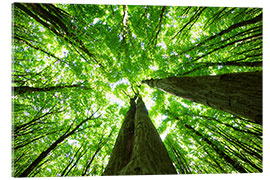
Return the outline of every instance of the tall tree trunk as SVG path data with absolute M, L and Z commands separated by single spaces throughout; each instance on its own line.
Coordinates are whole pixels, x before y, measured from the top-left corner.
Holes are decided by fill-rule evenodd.
M 148 112 L 141 97 L 139 98 L 135 109 L 131 104 L 131 107 L 127 114 L 127 115 L 119 133 L 113 152 L 112 152 L 110 161 L 103 175 L 138 175 L 138 174 L 142 175 L 167 174 L 177 174 L 166 149 L 158 133 L 148 115 Z M 133 144 L 130 145 L 128 140 L 123 144 L 117 143 L 122 135 L 121 132 L 128 131 L 126 130 L 122 129 L 126 127 L 125 122 L 131 111 L 134 113 L 131 117 L 134 117 L 133 121 L 131 120 L 129 121 L 134 123 L 134 132 L 131 141 L 129 141 Z M 117 152 L 116 154 L 117 149 L 123 150 L 123 153 Z M 132 150 L 128 148 L 126 148 L 131 146 Z M 129 155 L 128 158 L 124 156 Z M 118 147 L 119 145 L 124 147 Z M 122 162 L 119 162 L 122 158 Z
M 124 121 L 120 130 L 117 138 L 112 152 L 110 158 L 109 162 L 103 174 L 104 175 L 118 175 L 120 170 L 129 162 L 131 155 L 133 146 L 134 126 L 134 122 L 136 107 L 135 98 L 134 98 L 130 100 L 130 107 L 125 117 Z
M 68 88 L 76 88 L 87 89 L 91 89 L 89 88 L 85 88 L 87 87 L 80 85 L 82 84 L 74 84 L 72 85 L 64 85 L 60 86 L 62 85 L 47 87 L 31 87 L 27 86 L 13 87 L 14 92 L 15 94 L 19 94 L 35 92 L 42 92 L 57 91 Z
M 212 76 L 176 77 L 170 77 L 162 79 L 156 79 L 146 80 L 142 82 L 147 84 L 151 87 L 156 87 L 160 89 L 180 97 L 199 103 L 209 106 L 213 108 L 225 111 L 237 116 L 244 117 L 258 124 L 262 124 L 262 71 L 257 72 L 253 72 L 235 73 Z

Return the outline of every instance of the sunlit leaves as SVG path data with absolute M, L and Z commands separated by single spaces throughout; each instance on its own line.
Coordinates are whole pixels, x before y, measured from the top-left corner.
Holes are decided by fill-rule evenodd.
M 262 166 L 260 157 L 262 148 L 262 127 L 226 113 L 171 95 L 159 90 L 150 88 L 140 81 L 147 79 L 174 76 L 188 76 L 209 75 L 262 70 L 262 21 L 258 18 L 253 22 L 249 22 L 263 12 L 261 8 L 206 7 L 124 6 L 120 5 L 56 4 L 40 6 L 50 14 L 43 15 L 35 8 L 26 7 L 40 18 L 39 21 L 24 10 L 15 5 L 13 9 L 13 35 L 12 86 L 17 87 L 47 88 L 52 87 L 80 85 L 72 88 L 60 88 L 49 91 L 36 91 L 18 94 L 14 93 L 12 99 L 13 131 L 20 127 L 13 135 L 13 147 L 19 148 L 13 153 L 14 165 L 14 175 L 18 176 L 45 149 L 71 127 L 74 127 L 84 119 L 95 113 L 92 120 L 82 125 L 78 131 L 63 142 L 45 158 L 30 176 L 60 176 L 66 167 L 71 168 L 67 176 L 82 176 L 87 164 L 100 145 L 100 140 L 112 133 L 95 157 L 86 175 L 101 175 L 106 165 L 120 127 L 128 108 L 129 98 L 138 93 L 142 96 L 149 111 L 149 115 L 161 136 L 179 173 L 214 173 L 237 172 L 205 141 L 207 137 L 214 145 L 241 164 L 250 172 L 258 172 Z M 197 135 L 184 125 L 189 125 L 204 136 Z M 57 17 L 58 21 L 53 20 L 50 15 Z M 41 24 L 41 20 L 51 26 Z M 61 28 L 61 22 L 66 26 Z M 72 165 L 68 166 L 72 158 Z

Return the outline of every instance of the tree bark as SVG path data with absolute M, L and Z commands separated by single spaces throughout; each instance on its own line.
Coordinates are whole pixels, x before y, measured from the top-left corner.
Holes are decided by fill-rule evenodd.
M 136 105 L 136 108 L 132 106 L 128 112 L 124 122 L 119 133 L 117 140 L 108 165 L 103 175 L 144 175 L 167 174 L 177 174 L 166 149 L 158 133 L 148 115 L 148 112 L 141 97 L 139 98 Z M 124 140 L 124 136 L 120 133 L 128 130 L 125 130 L 127 117 L 134 117 L 133 121 L 130 118 L 130 122 L 134 123 L 134 132 L 130 141 L 127 140 L 123 144 L 118 143 L 121 136 Z M 119 150 L 116 154 L 116 149 L 122 149 L 122 154 Z M 127 144 L 130 142 L 133 144 Z M 131 149 L 127 148 L 131 146 Z M 128 115 L 132 114 L 132 116 Z M 126 138 L 128 137 L 126 134 Z
M 64 85 L 60 86 L 62 85 L 47 87 L 31 87 L 27 86 L 13 87 L 14 93 L 15 94 L 21 94 L 35 92 L 45 92 L 54 91 L 58 91 L 62 89 L 70 88 L 74 88 L 89 89 L 85 87 L 80 84 L 75 84 L 73 85 Z
M 136 108 L 135 98 L 134 98 L 130 100 L 130 106 L 129 110 L 126 115 L 124 121 L 120 130 L 113 149 L 110 158 L 109 162 L 103 174 L 104 175 L 118 175 L 120 170 L 129 162 L 131 155 L 133 146 L 134 126 L 134 120 Z
M 176 77 L 170 77 L 162 79 L 156 79 L 146 80 L 142 82 L 147 84 L 151 87 L 156 87 L 162 90 L 180 97 L 199 103 L 209 106 L 213 108 L 225 111 L 234 115 L 246 118 L 258 124 L 262 124 L 262 70 L 257 72 L 253 72 L 235 73 L 212 76 Z

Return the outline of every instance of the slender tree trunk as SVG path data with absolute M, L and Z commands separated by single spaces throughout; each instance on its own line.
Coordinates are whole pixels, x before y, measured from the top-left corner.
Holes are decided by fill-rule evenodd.
M 83 156 L 85 152 L 88 152 L 86 151 L 80 151 L 82 147 L 81 145 L 80 148 L 78 148 L 72 158 L 70 162 L 69 160 L 69 162 L 63 171 L 62 170 L 61 176 L 65 176 L 69 173 L 73 166 L 71 166 L 73 164 L 73 165 L 77 163 L 76 162 L 78 162 L 79 159 Z M 77 157 L 77 160 L 76 160 L 74 164 L 73 163 L 74 161 Z M 70 169 L 70 166 L 72 167 Z M 78 154 L 78 158 L 77 156 Z
M 141 97 L 139 98 L 136 105 L 136 108 L 134 107 L 135 103 L 133 104 L 128 112 L 124 122 L 119 133 L 113 152 L 112 152 L 110 161 L 103 175 L 139 175 L 170 174 L 177 174 L 166 149 L 158 133 L 148 115 L 148 112 Z M 127 140 L 121 144 L 119 143 L 121 136 L 123 140 L 124 138 L 121 132 L 129 132 L 123 128 L 125 128 L 127 123 L 127 117 L 133 117 L 133 121 L 131 118 L 129 121 L 134 123 L 134 125 L 129 125 L 134 127 L 134 132 L 130 141 Z M 122 153 L 116 150 L 121 149 Z M 131 133 L 127 135 L 131 135 Z
M 172 77 L 161 79 L 156 79 L 146 80 L 142 82 L 147 84 L 151 87 L 156 87 L 160 89 L 180 97 L 199 103 L 209 106 L 213 108 L 225 111 L 237 116 L 243 117 L 248 119 L 258 124 L 262 124 L 262 71 L 258 72 L 253 72 L 235 73 L 212 76 L 178 77 Z
M 198 136 L 203 138 L 203 140 L 215 150 L 217 154 L 218 154 L 223 158 L 237 170 L 238 172 L 243 173 L 247 173 L 247 172 L 244 167 L 240 166 L 242 165 L 237 162 L 239 161 L 236 161 L 229 156 L 223 151 L 219 149 L 219 148 L 216 144 L 212 143 L 212 141 L 205 137 L 198 131 L 197 132 L 194 128 L 187 124 L 185 124 L 185 127 L 189 129 Z
M 72 85 L 67 85 L 59 86 L 61 85 L 56 86 L 46 87 L 31 87 L 27 86 L 13 87 L 14 92 L 15 94 L 19 94 L 35 92 L 42 92 L 57 91 L 68 88 L 75 88 L 88 89 L 90 89 L 85 87 L 80 84 L 76 84 Z
M 64 134 L 44 151 L 28 166 L 28 168 L 23 171 L 19 176 L 20 177 L 27 177 L 39 164 L 49 153 L 57 147 L 57 145 L 66 139 L 66 135 Z
M 172 140 L 167 139 L 167 143 L 170 147 L 170 149 L 171 149 L 173 153 L 175 158 L 176 158 L 178 165 L 178 169 L 180 172 L 180 174 L 191 174 L 190 166 L 188 164 L 185 158 L 181 153 L 181 152 L 178 150 L 182 148 L 178 147 L 174 147 L 176 146 L 170 141 Z M 166 139 L 168 137 L 167 135 Z
M 92 115 L 91 117 L 84 120 L 80 123 L 71 131 L 70 130 L 71 127 L 69 127 L 69 129 L 53 143 L 44 151 L 24 170 L 19 176 L 20 177 L 26 177 L 42 162 L 44 158 L 46 158 L 49 153 L 55 149 L 58 145 L 58 144 L 62 143 L 65 139 L 74 134 L 75 134 L 77 129 L 83 124 L 92 118 Z
M 104 146 L 107 143 L 115 129 L 112 129 L 109 135 L 105 138 L 104 137 L 104 136 L 101 138 L 97 146 L 97 149 L 96 150 L 90 159 L 90 161 L 89 159 L 85 165 L 84 171 L 82 172 L 82 176 L 88 176 L 89 174 L 90 167 L 92 164 L 94 160 L 98 154 Z

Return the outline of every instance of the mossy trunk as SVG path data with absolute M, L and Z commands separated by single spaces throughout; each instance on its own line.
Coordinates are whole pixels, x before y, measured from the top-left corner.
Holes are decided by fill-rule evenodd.
M 177 174 L 166 149 L 158 133 L 148 115 L 148 112 L 143 101 L 140 97 L 137 102 L 134 119 L 134 134 L 132 137 L 132 145 L 129 145 L 128 141 L 121 143 L 121 144 L 117 142 L 120 139 L 125 139 L 119 137 L 125 135 L 121 134 L 123 128 L 126 128 L 125 121 L 122 126 L 119 134 L 113 151 L 108 165 L 105 170 L 104 175 L 145 175 L 168 174 Z M 132 150 L 126 149 L 123 147 L 132 147 Z M 127 154 L 131 155 L 127 158 L 125 157 L 126 153 Z M 125 163 L 122 162 L 125 161 Z
M 170 77 L 162 79 L 154 79 L 143 81 L 143 82 L 148 84 L 151 87 L 156 87 L 162 90 L 180 97 L 199 103 L 209 106 L 213 108 L 225 111 L 237 116 L 246 118 L 258 124 L 262 124 L 262 71 L 258 72 L 253 72 L 235 73 L 212 76 L 198 76 L 174 77 Z

